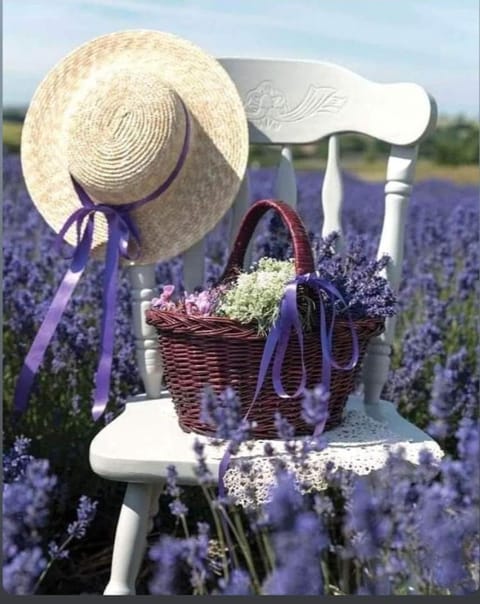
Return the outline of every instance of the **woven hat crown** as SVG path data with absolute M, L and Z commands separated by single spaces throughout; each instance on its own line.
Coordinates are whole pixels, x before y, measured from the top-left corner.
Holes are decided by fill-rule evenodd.
M 186 116 L 182 102 L 175 90 L 156 73 L 147 69 L 135 69 L 126 65 L 100 71 L 83 84 L 74 96 L 65 115 L 62 135 L 66 160 L 70 174 L 81 184 L 93 199 L 106 203 L 127 203 L 151 193 L 168 177 L 177 162 L 185 140 Z

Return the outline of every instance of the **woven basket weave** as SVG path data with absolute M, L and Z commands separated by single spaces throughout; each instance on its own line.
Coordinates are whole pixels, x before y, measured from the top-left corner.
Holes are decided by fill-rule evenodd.
M 180 425 L 184 430 L 212 436 L 215 429 L 200 421 L 200 392 L 208 383 L 218 395 L 230 385 L 238 392 L 244 414 L 253 400 L 266 338 L 257 335 L 255 326 L 248 326 L 227 318 L 194 316 L 180 312 L 152 309 L 147 311 L 147 322 L 155 327 L 159 335 L 159 346 L 164 366 L 165 380 L 175 406 Z M 296 275 L 314 272 L 314 261 L 308 237 L 302 222 L 294 210 L 285 203 L 273 200 L 262 200 L 253 205 L 245 215 L 221 282 L 227 282 L 233 279 L 243 265 L 243 260 L 249 241 L 260 218 L 270 209 L 276 210 L 285 223 L 292 238 Z M 286 399 L 279 398 L 272 387 L 271 364 L 259 395 L 248 416 L 255 425 L 251 432 L 254 438 L 277 438 L 277 433 L 274 426 L 274 415 L 277 410 L 294 426 L 297 435 L 311 434 L 314 430 L 301 419 L 301 397 Z M 355 382 L 369 339 L 383 330 L 383 319 L 363 319 L 354 322 L 359 344 L 359 360 L 354 370 L 345 371 L 332 368 L 330 389 L 329 414 L 325 429 L 330 429 L 341 423 L 343 411 L 348 396 L 355 386 Z M 312 388 L 321 382 L 322 359 L 318 328 L 304 335 L 304 356 L 307 375 L 307 388 Z M 287 392 L 294 392 L 300 382 L 302 372 L 297 338 L 291 336 L 282 369 L 282 382 Z M 333 357 L 341 366 L 348 362 L 352 353 L 352 338 L 347 319 L 337 318 L 333 334 Z

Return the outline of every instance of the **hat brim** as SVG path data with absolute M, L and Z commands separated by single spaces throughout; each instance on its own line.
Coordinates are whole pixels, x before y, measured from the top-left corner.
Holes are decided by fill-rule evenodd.
M 27 112 L 22 133 L 21 150 L 22 167 L 28 192 L 37 208 L 49 225 L 58 232 L 72 212 L 80 206 L 65 160 L 65 151 L 62 146 L 63 121 L 72 97 L 94 73 L 120 61 L 155 69 L 177 92 L 185 104 L 191 117 L 193 134 L 187 159 L 171 187 L 159 197 L 132 212 L 141 235 L 141 251 L 135 263 L 146 264 L 170 258 L 186 250 L 206 235 L 219 221 L 231 205 L 239 189 L 246 167 L 248 155 L 248 131 L 244 108 L 234 84 L 222 66 L 194 44 L 171 34 L 147 30 L 132 30 L 105 35 L 86 43 L 61 60 L 47 75 L 37 89 Z M 99 253 L 105 246 L 107 231 L 103 216 L 98 216 L 92 247 Z M 68 243 L 76 244 L 75 232 L 66 235 Z

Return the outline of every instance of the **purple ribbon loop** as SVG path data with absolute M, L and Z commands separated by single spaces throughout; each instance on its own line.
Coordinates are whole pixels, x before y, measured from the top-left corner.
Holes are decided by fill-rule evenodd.
M 103 308 L 100 343 L 100 359 L 95 378 L 95 390 L 92 411 L 93 420 L 97 420 L 103 413 L 108 401 L 111 371 L 113 360 L 117 274 L 120 256 L 129 260 L 136 260 L 140 251 L 140 235 L 137 227 L 130 214 L 131 211 L 157 198 L 168 189 L 183 167 L 188 153 L 190 138 L 190 121 L 186 107 L 182 103 L 186 122 L 184 143 L 176 165 L 166 180 L 154 191 L 144 198 L 127 204 L 113 205 L 102 203 L 96 204 L 89 196 L 79 183 L 72 178 L 73 185 L 81 204 L 67 219 L 57 236 L 56 243 L 57 248 L 61 245 L 68 230 L 75 224 L 77 241 L 71 260 L 71 264 L 59 287 L 29 350 L 17 380 L 14 397 L 14 411 L 21 414 L 26 410 L 35 375 L 43 360 L 47 348 L 53 336 L 68 303 L 85 269 L 92 246 L 95 218 L 97 214 L 102 214 L 107 221 L 108 231 L 103 289 Z M 128 250 L 129 243 L 134 243 L 135 253 Z
M 350 360 L 344 365 L 340 365 L 332 356 L 333 335 L 336 315 L 336 301 L 341 302 L 346 310 L 347 305 L 339 290 L 328 281 L 319 277 L 317 273 L 309 273 L 297 277 L 287 284 L 281 301 L 279 315 L 267 338 L 262 358 L 254 397 L 247 411 L 245 418 L 247 417 L 256 401 L 263 385 L 269 365 L 273 357 L 272 372 L 272 381 L 275 393 L 281 398 L 296 398 L 305 391 L 307 380 L 307 374 L 305 365 L 302 327 L 297 305 L 297 286 L 302 285 L 307 286 L 317 291 L 318 295 L 320 330 L 320 344 L 322 355 L 322 383 L 328 391 L 330 390 L 331 372 L 332 368 L 348 371 L 355 367 L 359 358 L 359 350 L 358 339 L 350 313 L 346 312 L 352 339 L 352 354 Z M 299 385 L 294 393 L 290 395 L 286 393 L 282 383 L 281 372 L 285 355 L 292 329 L 294 330 L 299 343 L 302 374 Z M 329 297 L 332 313 L 329 328 L 327 323 L 322 291 Z

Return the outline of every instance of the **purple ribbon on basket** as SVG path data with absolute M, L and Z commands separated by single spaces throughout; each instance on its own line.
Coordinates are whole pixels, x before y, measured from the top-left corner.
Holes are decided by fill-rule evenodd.
M 337 288 L 316 273 L 308 273 L 298 276 L 287 284 L 281 300 L 278 318 L 270 331 L 266 341 L 261 361 L 254 397 L 244 417 L 247 418 L 257 399 L 265 380 L 268 368 L 273 358 L 272 373 L 272 383 L 276 394 L 281 398 L 285 399 L 298 397 L 306 390 L 307 376 L 304 359 L 303 331 L 297 305 L 297 287 L 301 285 L 308 286 L 318 292 L 320 336 L 320 344 L 322 355 L 322 383 L 328 392 L 330 388 L 332 367 L 341 370 L 349 371 L 355 367 L 359 359 L 359 347 L 357 334 L 349 312 L 346 312 L 352 338 L 352 354 L 350 359 L 344 366 L 337 363 L 332 355 L 333 335 L 337 311 L 336 302 L 340 302 L 346 310 L 348 306 Z M 292 329 L 295 331 L 299 344 L 302 373 L 299 386 L 293 394 L 287 394 L 282 384 L 281 371 Z M 223 478 L 228 466 L 231 455 L 228 446 L 219 466 L 219 492 L 221 497 L 225 496 L 225 491 Z M 327 319 L 322 294 L 322 290 L 328 296 L 332 310 L 330 323 L 327 329 Z M 315 427 L 314 436 L 320 435 L 324 430 L 327 418 L 325 413 L 325 419 Z
M 107 221 L 108 235 L 105 262 L 103 297 L 103 310 L 101 330 L 100 359 L 95 378 L 95 391 L 92 412 L 93 419 L 97 420 L 103 413 L 108 401 L 113 354 L 114 338 L 114 325 L 118 263 L 121 256 L 129 260 L 135 260 L 138 256 L 141 244 L 139 232 L 130 214 L 132 210 L 136 209 L 157 198 L 167 190 L 179 174 L 184 164 L 188 153 L 191 127 L 187 109 L 182 103 L 186 122 L 183 146 L 175 167 L 165 181 L 156 189 L 144 198 L 127 204 L 115 205 L 94 202 L 78 182 L 71 176 L 73 184 L 82 206 L 74 211 L 68 218 L 57 236 L 56 242 L 57 246 L 61 244 L 66 233 L 72 226 L 76 224 L 77 242 L 72 258 L 70 266 L 58 289 L 26 357 L 17 381 L 14 397 L 14 411 L 21 414 L 26 410 L 35 375 L 43 360 L 47 348 L 54 334 L 69 300 L 86 266 L 92 245 L 95 219 L 97 214 L 102 214 Z M 131 239 L 135 244 L 137 254 L 131 255 L 127 249 Z

